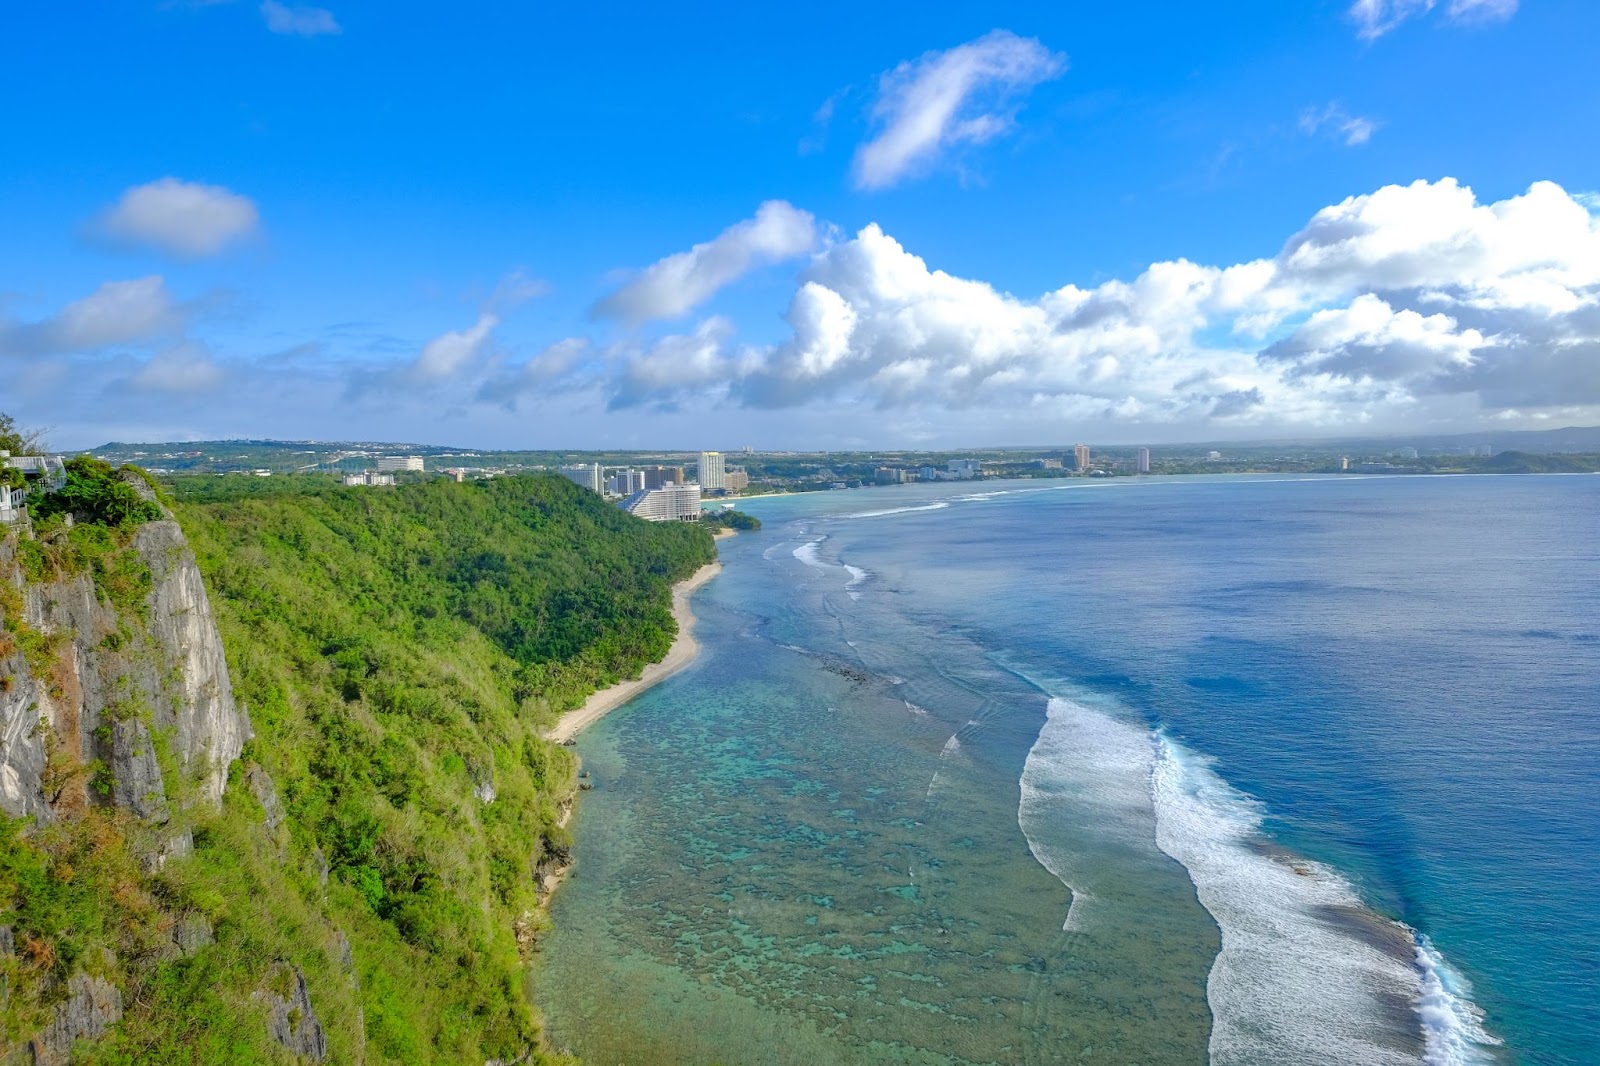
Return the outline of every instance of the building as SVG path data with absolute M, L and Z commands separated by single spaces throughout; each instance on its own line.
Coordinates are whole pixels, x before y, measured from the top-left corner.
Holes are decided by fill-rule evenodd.
M 1035 468 L 1043 470 L 1059 470 L 1063 468 L 1063 464 L 1061 459 L 1053 458 L 1040 458 L 1033 462 Z
M 744 467 L 729 467 L 725 473 L 725 489 L 730 493 L 736 493 L 744 491 L 749 485 L 749 475 Z
M 1150 450 L 1146 447 L 1139 447 L 1136 452 L 1136 467 L 1139 474 L 1150 474 Z
M 1089 446 L 1080 443 L 1074 446 L 1073 452 L 1074 458 L 1074 465 L 1073 469 L 1079 472 L 1085 472 L 1090 469 L 1091 456 Z
M 701 487 L 696 484 L 670 484 L 657 489 L 643 490 L 631 495 L 619 505 L 634 516 L 649 521 L 664 521 L 697 522 L 701 516 Z
M 944 472 L 933 466 L 929 465 L 925 465 L 920 468 L 919 473 L 919 479 L 926 482 L 937 481 L 947 476 Z
M 644 471 L 640 470 L 629 469 L 615 472 L 608 482 L 608 490 L 612 495 L 623 496 L 630 496 L 637 492 L 642 492 L 647 488 Z
M 649 489 L 659 488 L 669 484 L 684 484 L 688 481 L 683 466 L 658 466 L 645 466 L 642 472 L 645 479 L 644 488 Z
M 559 473 L 573 482 L 598 494 L 604 495 L 606 487 L 602 469 L 598 463 L 591 464 L 578 464 L 560 467 Z
M 15 499 L 10 486 L 0 484 L 0 524 L 9 524 L 17 522 L 22 514 L 21 493 L 17 493 Z
M 422 457 L 416 456 L 389 456 L 377 458 L 376 467 L 379 472 L 412 471 L 424 471 L 424 461 Z
M 947 462 L 948 476 L 953 479 L 967 479 L 978 478 L 982 476 L 981 461 L 973 459 L 954 459 Z
M 880 467 L 875 469 L 874 480 L 880 484 L 900 484 L 906 481 L 907 471 L 901 468 L 889 467 Z
M 702 492 L 711 493 L 726 491 L 726 469 L 722 453 L 715 451 L 704 451 L 699 454 L 697 472 L 697 478 Z
M 65 485 L 66 475 L 63 459 L 58 455 L 32 455 L 12 456 L 7 452 L 0 452 L 0 465 L 21 471 L 25 478 L 38 481 L 51 491 L 57 491 Z
M 362 473 L 346 475 L 341 479 L 344 486 L 392 486 L 396 482 L 392 473 L 379 473 L 375 471 L 367 471 Z

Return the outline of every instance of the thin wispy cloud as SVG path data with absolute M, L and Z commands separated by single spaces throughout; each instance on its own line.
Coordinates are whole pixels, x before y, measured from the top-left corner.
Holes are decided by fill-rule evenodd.
M 1367 144 L 1380 125 L 1377 121 L 1367 117 L 1352 115 L 1339 103 L 1333 102 L 1321 108 L 1308 108 L 1302 111 L 1299 121 L 1300 131 L 1308 136 L 1333 135 L 1347 146 L 1354 147 Z
M 1374 40 L 1392 31 L 1411 19 L 1428 14 L 1438 6 L 1438 0 L 1355 0 L 1348 10 L 1348 17 L 1356 24 L 1358 36 L 1365 40 Z M 1494 23 L 1509 20 L 1517 11 L 1520 0 L 1450 0 L 1443 11 L 1447 22 L 1465 25 Z
M 814 216 L 784 201 L 769 201 L 761 205 L 754 217 L 730 226 L 713 239 L 655 262 L 595 305 L 591 312 L 595 318 L 619 320 L 631 325 L 680 316 L 711 299 L 720 290 L 759 267 L 791 259 L 811 251 L 818 242 Z
M 486 362 L 495 345 L 494 332 L 501 323 L 505 314 L 521 304 L 546 294 L 549 290 L 548 284 L 519 268 L 503 277 L 480 308 L 476 322 L 466 329 L 446 331 L 430 340 L 406 369 L 403 377 L 414 384 L 436 383 L 458 378 L 468 371 L 476 371 Z
M 140 367 L 128 380 L 127 385 L 138 391 L 164 393 L 189 394 L 214 392 L 224 383 L 224 372 L 205 345 L 195 341 L 185 341 L 172 347 L 158 352 Z
M 259 212 L 252 200 L 222 187 L 168 177 L 126 190 L 118 201 L 85 228 L 89 239 L 109 245 L 152 248 L 180 258 L 193 259 L 215 255 L 254 236 L 258 232 Z
M 259 9 L 269 30 L 274 33 L 307 37 L 341 34 L 342 29 L 332 12 L 326 9 L 304 5 L 287 5 L 274 0 L 264 0 Z
M 1066 57 L 1050 51 L 1036 39 L 1023 38 L 1005 30 L 998 30 L 944 52 L 929 52 L 916 60 L 903 62 L 881 77 L 871 115 L 878 132 L 856 152 L 852 180 L 860 189 L 881 189 L 925 172 L 951 153 L 965 147 L 989 142 L 1013 129 L 1020 97 L 1033 87 L 1061 75 L 1066 70 Z

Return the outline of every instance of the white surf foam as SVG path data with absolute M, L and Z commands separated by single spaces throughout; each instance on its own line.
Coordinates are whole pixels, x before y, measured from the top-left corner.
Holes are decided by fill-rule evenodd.
M 1050 699 L 1045 724 L 1028 755 L 1021 780 L 1019 824 L 1037 861 L 1072 890 L 1072 899 L 1063 928 L 1078 932 L 1094 917 L 1093 881 L 1099 861 L 1093 851 L 1113 842 L 1144 852 L 1153 851 L 1154 819 L 1149 783 L 1152 756 L 1148 733 L 1067 698 Z M 1082 831 L 1062 833 L 1063 827 Z
M 858 585 L 869 576 L 868 571 L 856 566 L 849 564 L 841 564 L 846 571 L 850 573 L 851 579 L 847 583 L 847 587 Z
M 949 507 L 949 501 L 937 501 L 929 504 L 886 509 L 865 512 L 851 513 L 838 516 L 842 519 L 861 519 L 881 517 L 899 514 L 937 510 Z
M 794 558 L 809 566 L 820 569 L 828 569 L 827 565 L 818 558 L 819 545 L 826 539 L 826 535 L 822 535 L 796 548 L 792 553 Z
M 1426 1050 L 1425 1059 L 1429 1066 L 1488 1066 L 1498 1060 L 1488 1049 L 1503 1043 L 1484 1029 L 1484 1013 L 1470 1000 L 1471 984 L 1450 966 L 1425 936 L 1418 936 L 1417 965 L 1421 975 L 1421 993 L 1417 1002 L 1417 1011 L 1422 1024 Z
M 1186 866 L 1201 902 L 1218 922 L 1223 944 L 1208 979 L 1208 998 L 1214 1015 L 1210 1061 L 1219 1066 L 1273 1062 L 1344 1064 L 1415 1064 L 1416 1056 L 1375 1040 L 1391 1003 L 1415 1001 L 1420 984 L 1415 969 L 1322 917 L 1327 908 L 1358 908 L 1362 904 L 1351 885 L 1333 869 L 1315 863 L 1279 861 L 1255 848 L 1263 815 L 1261 804 L 1224 781 L 1201 759 L 1157 732 L 1151 783 L 1157 814 L 1157 846 Z
M 1488 1049 L 1496 1043 L 1470 999 L 1470 989 L 1425 940 L 1419 938 L 1415 966 L 1329 918 L 1330 908 L 1362 908 L 1357 891 L 1339 872 L 1315 862 L 1277 857 L 1262 848 L 1263 805 L 1225 782 L 1204 759 L 1165 736 L 1076 701 L 1057 698 L 1049 702 L 1047 721 L 1030 752 L 1022 775 L 1019 823 L 1037 860 L 1074 892 L 1063 928 L 1071 932 L 1093 927 L 1116 902 L 1096 898 L 1095 879 L 1109 846 L 1159 850 L 1182 864 L 1221 931 L 1222 947 L 1208 979 L 1208 998 L 1214 1017 L 1209 1060 L 1218 1066 L 1290 1063 L 1389 1066 L 1420 1061 L 1407 1047 L 1418 1031 L 1383 1037 L 1398 1003 L 1413 1003 L 1428 1066 L 1477 1066 L 1495 1061 Z

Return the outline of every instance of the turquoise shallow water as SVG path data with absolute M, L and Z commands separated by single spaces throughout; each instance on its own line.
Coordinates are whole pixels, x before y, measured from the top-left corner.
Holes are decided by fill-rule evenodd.
M 595 1063 L 1592 1062 L 1596 1014 L 1600 681 L 1596 541 L 1600 478 L 1295 480 L 1237 478 L 919 486 L 750 502 L 767 527 L 724 543 L 725 572 L 697 596 L 702 658 L 585 734 L 579 750 L 600 784 L 579 806 L 576 876 L 558 898 L 536 985 L 554 1039 Z

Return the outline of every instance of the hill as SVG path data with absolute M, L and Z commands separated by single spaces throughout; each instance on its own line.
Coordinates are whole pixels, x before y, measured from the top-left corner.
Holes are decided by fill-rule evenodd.
M 669 586 L 714 557 L 710 533 L 695 526 L 642 523 L 559 477 L 533 476 L 461 484 L 440 480 L 388 489 L 345 489 L 324 478 L 184 478 L 165 502 L 175 520 L 68 535 L 105 548 L 66 559 L 59 528 L 7 539 L 0 561 L 22 594 L 0 606 L 11 644 L 0 656 L 12 692 L 55 692 L 83 734 L 43 755 L 32 810 L 10 806 L 0 849 L 0 958 L 8 988 L 2 1038 L 11 1046 L 40 1033 L 80 1062 L 428 1062 L 544 1061 L 522 967 L 544 924 L 542 884 L 571 844 L 562 819 L 573 789 L 571 754 L 541 737 L 557 713 L 665 653 L 673 637 Z M 146 649 L 127 700 L 90 678 L 60 681 L 61 664 L 119 663 Z M 201 744 L 184 723 L 225 697 L 240 749 Z M 68 600 L 87 605 L 30 629 L 28 608 Z M 224 671 L 198 680 L 183 655 L 198 642 Z M 190 589 L 189 607 L 173 607 L 174 581 Z

